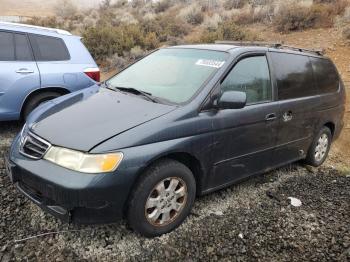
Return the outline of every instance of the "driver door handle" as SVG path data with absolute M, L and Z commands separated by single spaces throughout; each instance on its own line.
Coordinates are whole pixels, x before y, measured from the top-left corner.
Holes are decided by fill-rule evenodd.
M 271 114 L 267 114 L 265 118 L 266 121 L 275 121 L 273 120 L 277 119 L 277 117 L 275 113 L 269 113 Z

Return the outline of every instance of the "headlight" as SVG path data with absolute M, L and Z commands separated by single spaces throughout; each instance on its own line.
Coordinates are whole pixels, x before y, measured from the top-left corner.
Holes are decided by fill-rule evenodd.
M 47 152 L 43 158 L 63 167 L 76 171 L 80 172 L 89 173 L 102 173 L 115 171 L 118 166 L 123 158 L 123 154 L 120 152 L 116 153 L 100 154 L 88 154 L 73 150 L 59 147 L 52 146 Z

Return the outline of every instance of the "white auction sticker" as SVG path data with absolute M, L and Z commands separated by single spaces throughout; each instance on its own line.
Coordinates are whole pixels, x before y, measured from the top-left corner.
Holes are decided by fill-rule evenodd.
M 196 63 L 196 65 L 205 66 L 211 67 L 218 68 L 222 67 L 224 65 L 225 61 L 208 60 L 204 59 L 199 59 Z

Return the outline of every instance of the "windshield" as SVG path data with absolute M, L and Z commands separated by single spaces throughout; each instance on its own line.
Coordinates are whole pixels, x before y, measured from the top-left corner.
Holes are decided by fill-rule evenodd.
M 194 95 L 210 76 L 220 68 L 224 63 L 228 54 L 223 52 L 193 49 L 168 48 L 159 50 L 142 59 L 110 79 L 107 83 L 108 87 L 116 88 L 120 87 L 125 88 L 134 88 L 152 95 L 169 101 L 173 103 L 182 103 L 188 101 Z

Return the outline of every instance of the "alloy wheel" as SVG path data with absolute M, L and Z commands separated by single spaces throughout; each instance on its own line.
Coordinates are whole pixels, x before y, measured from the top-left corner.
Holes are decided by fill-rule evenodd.
M 167 178 L 158 183 L 153 189 L 148 197 L 145 207 L 145 215 L 148 222 L 155 226 L 164 226 L 169 224 L 175 220 L 182 211 L 186 204 L 188 192 L 187 191 L 187 187 L 185 183 L 181 178 L 175 177 L 170 177 L 172 178 Z
M 326 154 L 328 149 L 329 144 L 329 140 L 327 134 L 322 134 L 317 142 L 315 150 L 315 158 L 318 162 L 322 161 Z

